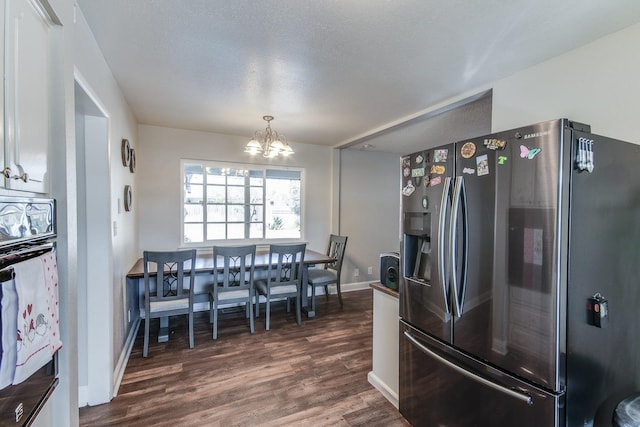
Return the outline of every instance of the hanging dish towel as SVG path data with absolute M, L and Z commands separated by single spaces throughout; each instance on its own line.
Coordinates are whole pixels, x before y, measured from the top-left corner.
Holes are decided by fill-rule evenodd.
M 43 264 L 44 279 L 47 292 L 48 316 L 47 323 L 51 349 L 52 355 L 62 347 L 62 343 L 59 330 L 59 306 L 58 277 L 56 257 L 55 252 L 50 252 L 39 257 Z
M 2 289 L 1 311 L 2 333 L 2 355 L 0 359 L 0 390 L 12 384 L 14 378 L 17 356 L 16 349 L 18 306 L 18 299 L 13 279 L 1 283 Z
M 17 356 L 16 367 L 13 384 L 19 384 L 49 362 L 52 356 L 50 334 L 50 310 L 42 258 L 38 257 L 14 264 L 16 290 L 18 295 L 17 340 Z

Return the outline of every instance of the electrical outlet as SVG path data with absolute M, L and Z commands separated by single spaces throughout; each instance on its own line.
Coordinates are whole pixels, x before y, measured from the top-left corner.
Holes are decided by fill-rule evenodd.
M 359 269 L 357 268 L 355 269 L 354 270 L 354 277 L 358 277 L 359 275 Z
M 374 267 L 370 266 L 368 268 L 368 275 L 372 275 L 373 273 L 373 268 Z

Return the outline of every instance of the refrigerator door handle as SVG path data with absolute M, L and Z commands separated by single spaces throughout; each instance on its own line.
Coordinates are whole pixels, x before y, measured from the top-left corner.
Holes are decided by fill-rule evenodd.
M 445 313 L 449 315 L 450 311 L 448 301 L 449 295 L 447 288 L 447 281 L 446 283 L 447 276 L 445 268 L 445 232 L 447 208 L 449 207 L 449 196 L 451 185 L 451 177 L 446 177 L 445 179 L 440 208 L 438 223 L 438 264 L 439 278 L 443 292 Z
M 450 253 L 449 257 L 451 265 L 451 286 L 453 294 L 453 307 L 454 315 L 458 317 L 462 317 L 466 290 L 467 266 L 468 256 L 468 223 L 466 210 L 467 206 L 466 194 L 464 180 L 463 176 L 457 176 L 454 187 L 453 203 L 452 207 L 449 238 L 450 240 Z M 462 206 L 462 259 L 460 280 L 458 283 L 457 270 L 457 228 L 458 212 Z
M 450 361 L 434 352 L 422 344 L 406 330 L 403 335 L 414 345 L 424 353 L 461 374 L 473 380 L 497 391 L 519 400 L 529 405 L 533 405 L 533 399 L 529 394 L 497 384 L 481 376 L 467 370 Z

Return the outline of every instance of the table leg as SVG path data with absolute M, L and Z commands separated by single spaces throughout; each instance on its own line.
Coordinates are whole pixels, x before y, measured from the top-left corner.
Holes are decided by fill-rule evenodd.
M 308 266 L 304 264 L 302 275 L 302 285 L 301 293 L 302 299 L 301 303 L 302 307 L 302 311 L 306 314 L 307 318 L 311 318 L 315 317 L 315 311 L 313 306 L 310 308 L 308 305 Z

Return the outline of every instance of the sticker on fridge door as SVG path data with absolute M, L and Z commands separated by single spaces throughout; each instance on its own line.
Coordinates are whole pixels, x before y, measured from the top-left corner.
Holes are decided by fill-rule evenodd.
M 430 180 L 430 181 L 429 185 L 432 187 L 440 184 L 442 180 L 442 178 L 443 177 L 439 176 Z
M 489 173 L 489 168 L 488 157 L 486 154 L 479 156 L 476 158 L 477 170 L 477 176 L 481 176 L 488 175 Z
M 485 139 L 483 143 L 483 145 L 492 150 L 504 150 L 506 145 L 506 141 L 497 139 L 496 138 L 493 138 L 489 139 Z
M 526 146 L 522 145 L 520 145 L 520 152 L 521 150 L 520 156 L 523 158 L 529 159 L 533 159 L 535 156 L 541 152 L 541 148 L 530 148 Z
M 436 149 L 435 151 L 434 149 L 434 154 L 433 161 L 436 163 L 442 162 L 446 162 L 448 157 L 448 149 Z
M 463 169 L 463 173 L 466 174 L 475 174 L 476 170 L 474 168 L 470 168 L 466 167 Z
M 461 156 L 466 159 L 470 158 L 475 154 L 476 150 L 476 145 L 472 142 L 466 142 L 462 147 L 460 153 L 461 151 Z
M 411 176 L 414 177 L 420 177 L 425 175 L 425 168 L 416 168 L 411 170 Z
M 410 196 L 415 190 L 415 188 L 411 180 L 408 180 L 406 185 L 402 190 L 402 194 L 405 196 Z
M 439 165 L 433 165 L 431 168 L 430 173 L 435 174 L 441 175 L 445 173 L 446 169 L 445 166 Z

